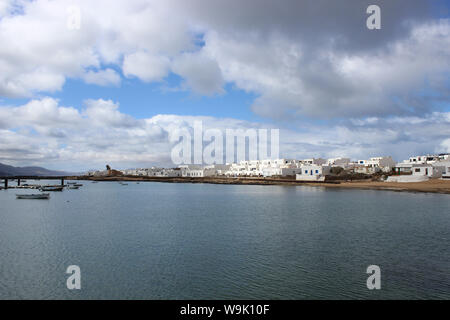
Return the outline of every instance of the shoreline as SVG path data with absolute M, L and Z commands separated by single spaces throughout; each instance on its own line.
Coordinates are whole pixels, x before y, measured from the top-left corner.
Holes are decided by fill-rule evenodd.
M 373 181 L 362 180 L 354 181 L 332 181 L 326 182 L 298 181 L 291 179 L 281 179 L 245 177 L 234 178 L 212 177 L 201 177 L 197 178 L 185 177 L 164 177 L 120 176 L 113 176 L 109 177 L 68 177 L 68 180 L 103 181 L 123 181 L 146 182 L 179 183 L 195 183 L 218 184 L 241 185 L 270 185 L 293 186 L 307 186 L 350 189 L 381 190 L 389 191 L 406 192 L 436 193 L 443 194 L 450 194 L 450 180 L 432 179 L 427 181 L 406 183 Z

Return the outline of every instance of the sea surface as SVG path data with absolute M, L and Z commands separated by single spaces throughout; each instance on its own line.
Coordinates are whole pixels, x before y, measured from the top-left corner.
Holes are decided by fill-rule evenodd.
M 0 191 L 0 299 L 450 299 L 450 195 L 295 186 L 266 186 L 156 183 L 148 182 L 121 184 L 114 182 L 84 183 L 80 189 L 51 193 L 51 200 L 17 200 L 14 194 L 34 191 L 12 189 Z M 81 290 L 68 290 L 66 268 L 75 264 L 81 269 Z M 381 270 L 381 290 L 367 290 L 368 265 L 378 265 Z

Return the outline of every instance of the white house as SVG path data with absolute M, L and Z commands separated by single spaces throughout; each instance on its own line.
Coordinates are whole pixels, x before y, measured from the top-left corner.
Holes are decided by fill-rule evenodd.
M 450 170 L 450 162 L 446 162 L 420 163 L 407 163 L 399 163 L 395 168 L 397 172 L 411 172 L 411 175 L 396 175 L 388 177 L 387 182 L 417 182 L 426 181 L 431 178 L 435 178 L 446 177 Z M 421 160 L 416 160 L 416 162 Z
M 331 170 L 331 166 L 309 165 L 305 165 L 301 167 L 301 173 L 296 174 L 296 180 L 303 181 L 324 181 L 325 179 L 325 175 L 329 174 Z
M 230 176 L 244 176 L 248 175 L 248 168 L 245 162 L 241 161 L 240 163 L 232 163 L 229 168 L 229 169 L 225 171 L 225 175 Z
M 204 177 L 213 176 L 227 174 L 232 166 L 228 165 L 217 164 L 213 164 L 213 165 L 202 166 L 198 165 L 183 165 L 178 167 L 181 169 L 181 176 L 184 177 Z
M 429 164 L 444 160 L 445 160 L 448 158 L 448 154 L 442 154 L 438 155 L 427 155 L 411 157 L 407 160 L 403 161 L 407 163 L 409 163 L 407 162 L 414 164 Z
M 320 158 L 311 158 L 309 159 L 305 159 L 301 160 L 301 163 L 308 165 L 310 164 L 319 165 L 323 165 L 327 163 L 327 160 Z
M 389 156 L 384 156 L 386 157 L 372 157 L 368 160 L 358 160 L 357 163 L 357 167 L 353 170 L 357 173 L 363 173 L 372 174 L 381 171 L 388 172 L 392 170 L 396 165 L 395 161 Z
M 264 177 L 277 176 L 294 176 L 298 173 L 301 173 L 302 169 L 303 168 L 285 168 L 275 167 L 272 167 L 268 168 L 264 168 L 262 171 Z
M 398 173 L 412 173 L 412 168 L 413 164 L 408 162 L 400 162 L 402 163 L 397 163 L 394 169 Z
M 300 161 L 292 159 L 267 159 L 263 160 L 257 160 L 241 161 L 238 163 L 233 163 L 225 173 L 228 176 L 281 176 L 294 175 L 299 171 Z
M 373 174 L 381 171 L 381 168 L 377 166 L 371 166 L 361 165 L 361 164 L 354 167 L 353 170 L 356 173 L 369 174 Z
M 412 175 L 415 176 L 425 176 L 431 178 L 436 178 L 441 177 L 444 170 L 444 166 L 434 166 L 431 164 L 417 164 L 412 166 Z
M 224 175 L 230 169 L 231 165 L 227 164 L 215 164 L 211 165 L 208 165 L 204 167 L 204 169 L 209 170 L 214 170 L 216 176 L 217 175 Z
M 450 177 L 450 161 L 445 161 L 441 162 L 441 163 L 444 168 L 443 172 L 442 173 L 442 178 L 447 179 L 449 179 Z
M 169 169 L 164 168 L 160 169 L 152 169 L 148 174 L 149 176 L 162 177 L 178 177 L 182 176 L 182 170 L 178 169 Z
M 341 167 L 345 169 L 349 167 L 351 162 L 350 158 L 344 158 L 338 157 L 340 158 L 331 158 L 327 160 L 327 165 L 330 166 Z
M 182 172 L 182 176 L 185 177 L 203 177 L 214 176 L 215 174 L 215 170 L 213 169 L 207 169 L 201 168 L 203 169 L 198 169 L 186 170 Z

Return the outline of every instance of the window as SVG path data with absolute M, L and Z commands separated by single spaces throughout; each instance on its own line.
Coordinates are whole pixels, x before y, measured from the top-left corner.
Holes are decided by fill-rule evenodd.
M 318 174 L 319 172 L 319 170 L 315 170 L 315 173 Z
M 415 171 L 416 172 L 420 172 L 421 171 L 420 168 L 416 168 Z
M 305 170 L 305 174 L 309 173 L 308 172 L 308 170 Z

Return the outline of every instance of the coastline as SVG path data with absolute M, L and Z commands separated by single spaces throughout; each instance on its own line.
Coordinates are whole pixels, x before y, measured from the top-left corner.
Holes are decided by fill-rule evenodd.
M 428 181 L 407 183 L 372 181 L 363 180 L 355 181 L 338 181 L 322 182 L 298 181 L 291 179 L 256 178 L 244 177 L 235 178 L 213 177 L 194 178 L 188 177 L 154 177 L 132 176 L 108 176 L 106 177 L 70 177 L 69 179 L 77 180 L 100 181 L 124 181 L 147 182 L 178 183 L 196 183 L 219 184 L 248 185 L 271 185 L 294 186 L 308 186 L 334 188 L 361 189 L 374 190 L 381 190 L 403 192 L 416 192 L 431 193 L 450 194 L 450 180 L 433 179 Z

